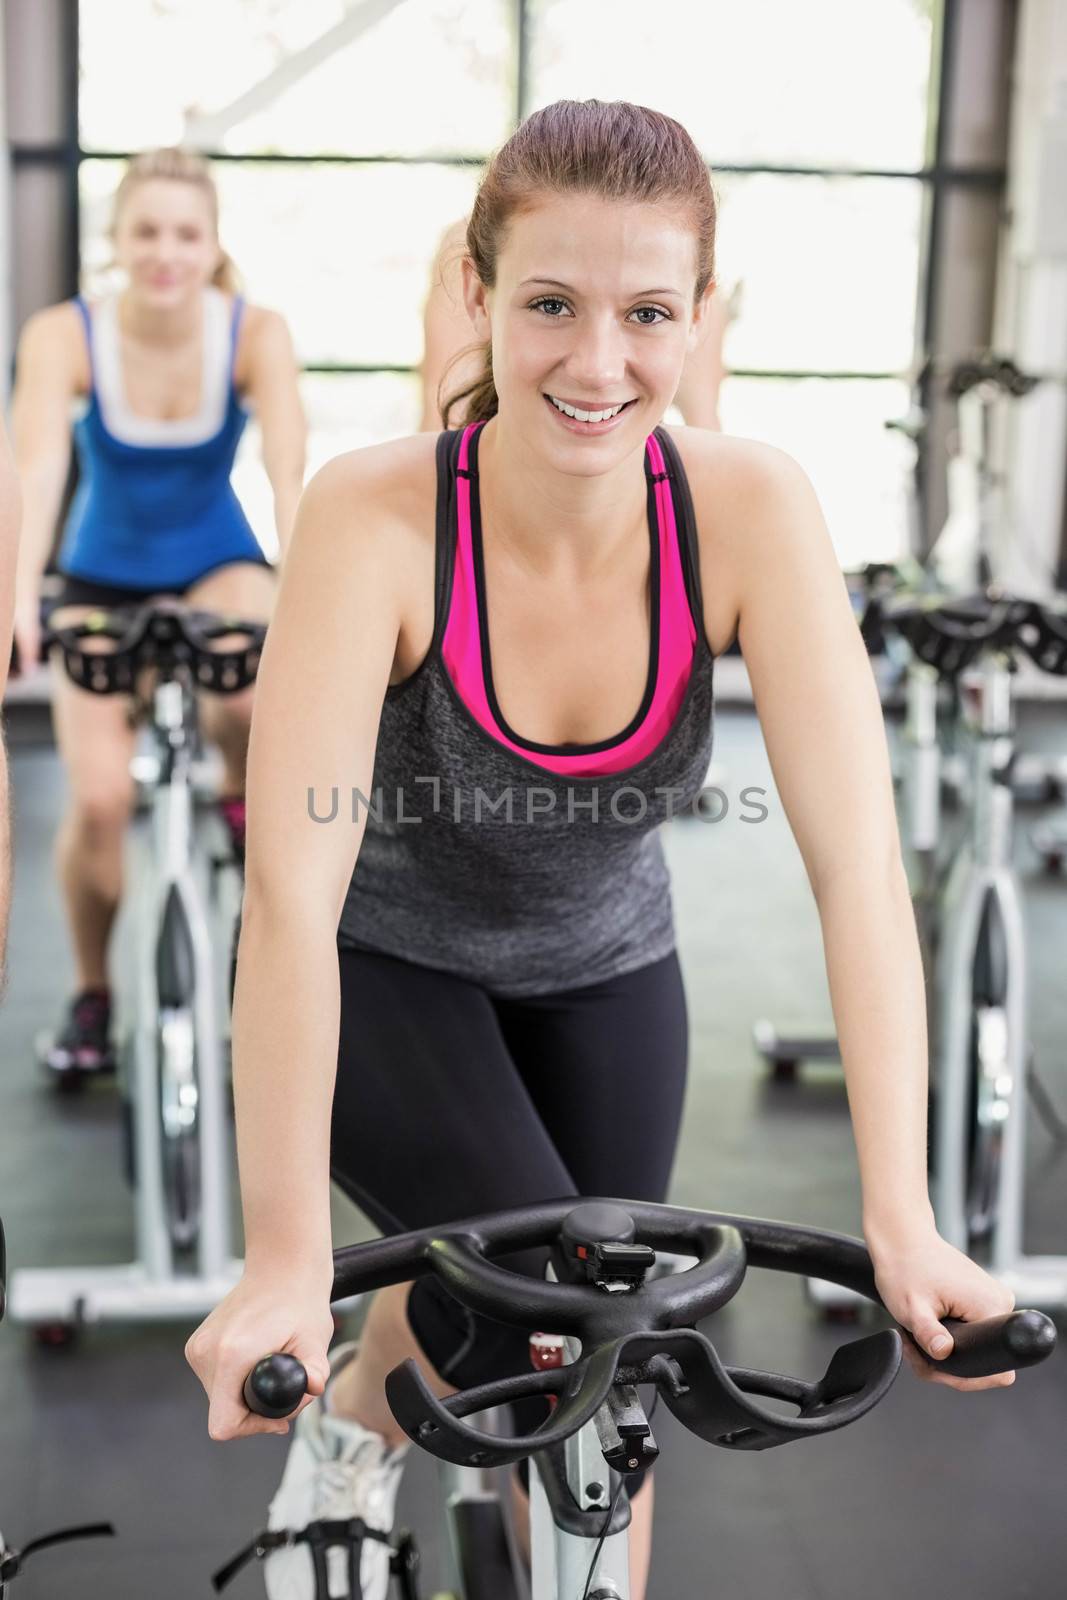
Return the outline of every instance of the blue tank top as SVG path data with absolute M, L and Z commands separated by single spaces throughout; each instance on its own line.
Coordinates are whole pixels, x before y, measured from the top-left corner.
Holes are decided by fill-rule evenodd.
M 265 560 L 229 479 L 247 416 L 233 385 L 233 360 L 243 303 L 236 299 L 231 312 L 225 296 L 213 288 L 205 291 L 202 404 L 196 416 L 171 422 L 138 417 L 127 409 L 122 386 L 116 300 L 101 302 L 92 312 L 80 296 L 75 302 L 83 318 L 90 355 L 91 387 L 87 408 L 74 430 L 80 477 L 59 551 L 60 572 L 82 579 L 136 589 L 184 588 L 218 566 L 238 560 Z

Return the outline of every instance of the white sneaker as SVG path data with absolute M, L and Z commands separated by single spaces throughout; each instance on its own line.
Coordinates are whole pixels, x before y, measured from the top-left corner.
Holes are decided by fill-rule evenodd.
M 386 1532 L 391 1531 L 397 1492 L 408 1445 L 390 1449 L 381 1435 L 369 1431 L 360 1424 L 327 1411 L 321 1397 L 305 1408 L 298 1418 L 281 1483 L 270 1505 L 268 1529 L 299 1531 L 312 1522 L 362 1518 L 367 1526 Z M 311 1552 L 305 1543 L 274 1551 L 263 1563 L 268 1600 L 324 1600 L 318 1595 Z M 362 1547 L 360 1569 L 362 1600 L 387 1600 L 390 1577 L 390 1549 L 379 1540 L 365 1539 Z M 334 1546 L 327 1553 L 328 1600 L 350 1600 L 348 1549 Z M 338 1346 L 330 1355 L 331 1378 L 355 1356 L 356 1344 Z

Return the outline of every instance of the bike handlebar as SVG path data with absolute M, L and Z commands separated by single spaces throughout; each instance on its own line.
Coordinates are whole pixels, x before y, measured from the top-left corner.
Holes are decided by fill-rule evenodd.
M 936 593 L 898 594 L 887 598 L 873 597 L 869 609 L 876 612 L 879 630 L 896 632 L 907 641 L 916 655 L 944 677 L 957 677 L 987 651 L 1025 652 L 1041 670 L 1060 676 L 1067 676 L 1067 609 L 1051 601 L 1020 598 L 992 589 L 967 596 L 948 596 Z
M 375 1241 L 335 1253 L 334 1300 L 435 1272 L 459 1303 L 511 1325 L 570 1334 L 581 1340 L 582 1356 L 571 1365 L 490 1383 L 440 1401 L 429 1390 L 412 1361 L 391 1372 L 385 1388 L 396 1419 L 412 1439 L 439 1457 L 467 1466 L 504 1465 L 569 1438 L 593 1417 L 616 1385 L 653 1382 L 683 1425 L 707 1441 L 730 1449 L 761 1449 L 836 1429 L 859 1419 L 888 1393 L 901 1361 L 901 1335 L 888 1329 L 839 1348 L 819 1383 L 723 1365 L 710 1341 L 693 1326 L 733 1298 L 749 1265 L 829 1280 L 881 1304 L 868 1251 L 858 1239 L 790 1224 L 639 1202 L 581 1201 L 570 1198 Z M 1034 1311 L 1020 1311 L 978 1323 L 947 1323 L 956 1347 L 939 1370 L 973 1378 L 1033 1364 L 1049 1356 L 1057 1338 L 1051 1320 Z M 509 1272 L 488 1257 L 536 1247 L 558 1248 L 565 1223 L 570 1237 L 590 1235 L 589 1283 L 546 1282 Z M 258 1363 L 244 1384 L 245 1403 L 258 1414 L 280 1419 L 294 1411 L 307 1389 L 303 1366 L 292 1356 L 273 1355 Z M 635 1286 L 594 1275 L 612 1272 L 610 1254 L 596 1251 L 596 1240 L 622 1237 L 648 1247 L 697 1258 L 690 1270 Z M 470 1427 L 464 1417 L 538 1392 L 557 1396 L 552 1416 L 532 1435 L 507 1439 Z M 793 1402 L 795 1417 L 759 1404 L 761 1398 Z
M 1067 676 L 1067 608 L 1061 600 L 1053 601 L 1047 600 L 1040 603 L 1031 601 L 1028 615 L 1023 619 L 1019 631 L 1020 642 L 1037 667 L 1056 676 Z
M 135 692 L 137 675 L 145 667 L 156 667 L 166 676 L 186 667 L 197 687 L 221 694 L 237 693 L 254 682 L 266 631 L 266 623 L 211 612 L 188 610 L 180 601 L 157 599 L 137 608 L 123 607 L 95 610 L 74 623 L 55 625 L 49 620 L 61 607 L 53 607 L 44 629 L 45 643 L 60 648 L 67 674 L 79 687 L 102 694 Z M 217 640 L 241 636 L 243 642 L 218 649 Z M 85 648 L 88 642 L 109 644 L 107 649 Z
M 1023 372 L 1011 359 L 989 353 L 983 356 L 960 362 L 950 372 L 947 387 L 948 395 L 958 400 L 975 388 L 985 384 L 1016 399 L 1031 393 L 1041 382 L 1041 377 Z

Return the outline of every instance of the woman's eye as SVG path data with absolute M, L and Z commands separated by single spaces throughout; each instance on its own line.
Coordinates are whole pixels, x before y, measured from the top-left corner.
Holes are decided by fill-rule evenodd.
M 531 308 L 541 310 L 551 317 L 558 317 L 560 312 L 567 309 L 567 302 L 559 297 L 542 297 L 533 303 Z
M 669 319 L 670 314 L 661 308 L 649 305 L 637 308 L 632 314 L 642 326 L 654 326 L 660 321 Z

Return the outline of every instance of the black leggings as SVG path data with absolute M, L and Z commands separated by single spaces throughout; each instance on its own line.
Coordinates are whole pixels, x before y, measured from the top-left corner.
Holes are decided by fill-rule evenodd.
M 332 1169 L 336 1181 L 385 1235 L 577 1194 L 658 1201 L 665 1197 L 677 1141 L 686 1078 L 687 1016 L 677 955 L 602 983 L 522 1000 L 498 998 L 471 981 L 380 954 L 345 948 L 339 951 L 341 998 L 339 1065 L 332 1124 Z M 461 1389 L 529 1370 L 526 1335 L 462 1308 L 432 1275 L 414 1283 L 407 1312 L 418 1343 L 440 1377 Z M 534 1274 L 543 1274 L 543 1251 L 501 1258 L 503 1264 Z

